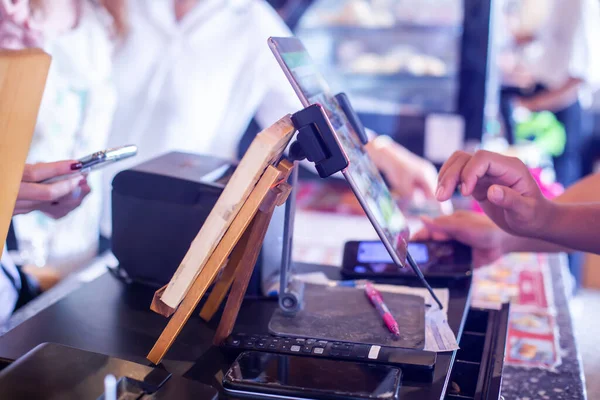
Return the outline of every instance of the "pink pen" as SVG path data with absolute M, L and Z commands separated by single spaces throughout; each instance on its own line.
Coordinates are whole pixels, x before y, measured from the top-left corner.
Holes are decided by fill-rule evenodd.
M 388 308 L 385 304 L 381 295 L 373 286 L 371 283 L 367 282 L 365 285 L 365 293 L 368 298 L 373 305 L 378 311 L 383 319 L 384 322 L 388 329 L 396 336 L 400 336 L 399 328 L 398 324 L 395 320 Z

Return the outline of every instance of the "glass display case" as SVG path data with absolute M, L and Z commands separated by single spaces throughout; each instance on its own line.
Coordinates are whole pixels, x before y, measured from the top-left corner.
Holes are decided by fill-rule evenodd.
M 296 29 L 296 35 L 302 39 L 310 53 L 323 70 L 334 89 L 342 89 L 348 93 L 356 109 L 360 112 L 374 112 L 392 114 L 422 114 L 434 112 L 456 113 L 459 93 L 459 81 L 464 10 L 463 0 L 318 0 L 305 12 Z
M 277 8 L 295 34 L 303 41 L 335 92 L 347 92 L 363 123 L 380 134 L 387 134 L 413 152 L 438 163 L 457 149 L 455 143 L 465 148 L 481 140 L 489 120 L 494 120 L 497 106 L 497 80 L 490 65 L 494 63 L 493 28 L 494 12 L 492 0 L 269 0 L 286 5 Z M 426 150 L 441 140 L 447 149 L 432 158 Z M 446 136 L 446 125 L 456 127 L 451 138 Z M 435 135 L 427 134 L 431 127 L 445 127 Z

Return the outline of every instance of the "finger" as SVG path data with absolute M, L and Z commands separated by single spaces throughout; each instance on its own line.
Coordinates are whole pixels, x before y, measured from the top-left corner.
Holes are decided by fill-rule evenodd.
M 86 183 L 88 182 L 84 182 L 84 185 L 80 184 L 81 192 L 81 197 L 83 198 L 89 194 L 90 192 L 91 194 L 91 187 Z
M 27 200 L 18 200 L 15 204 L 15 210 L 16 208 L 31 209 L 35 209 L 37 205 L 38 207 L 41 203 L 37 201 Z
M 48 202 L 55 201 L 67 195 L 77 187 L 82 177 L 76 177 L 71 179 L 61 181 L 51 184 L 27 183 L 21 183 L 19 194 L 19 199 L 24 200 L 28 200 L 42 202 Z
M 449 165 L 454 162 L 457 158 L 461 158 L 464 154 L 468 154 L 466 152 L 462 151 L 455 151 L 442 166 L 439 171 L 438 176 L 439 176 L 443 175 L 446 171 Z
M 427 228 L 423 228 L 411 235 L 410 241 L 425 241 L 430 239 L 431 235 Z
M 442 216 L 435 219 L 432 219 L 428 217 L 422 217 L 421 219 L 431 238 L 438 240 L 443 237 L 441 240 L 446 240 L 454 235 L 457 229 L 456 218 L 453 216 Z
M 415 187 L 421 190 L 423 193 L 426 199 L 430 200 L 435 199 L 434 189 L 427 180 L 426 180 L 422 178 L 417 178 L 414 183 Z
M 488 199 L 491 203 L 508 211 L 514 212 L 518 215 L 526 219 L 530 219 L 532 212 L 530 205 L 529 199 L 523 196 L 513 189 L 504 186 L 496 185 L 492 185 L 488 190 L 487 195 Z
M 450 162 L 448 164 L 445 170 L 439 175 L 438 186 L 436 193 L 436 197 L 438 201 L 445 201 L 450 199 L 456 188 L 460 183 L 461 171 L 471 158 L 471 156 L 464 152 L 459 154 Z
M 494 152 L 484 151 L 478 151 L 469 161 L 463 169 L 461 174 L 462 188 L 463 195 L 467 196 L 472 194 L 478 182 L 486 176 L 489 178 L 489 182 L 505 186 L 512 187 L 524 178 L 528 172 L 521 161 L 513 157 L 507 157 Z
M 29 182 L 40 182 L 47 179 L 71 173 L 81 168 L 81 163 L 76 160 L 65 160 L 56 162 L 48 163 L 26 164 L 24 169 L 22 181 Z
M 435 241 L 447 241 L 453 238 L 449 235 L 447 233 L 441 232 L 432 232 L 432 239 Z

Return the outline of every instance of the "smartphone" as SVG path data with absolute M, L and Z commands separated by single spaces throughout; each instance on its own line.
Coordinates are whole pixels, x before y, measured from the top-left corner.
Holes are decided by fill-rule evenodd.
M 399 368 L 383 365 L 338 361 L 316 357 L 308 357 L 276 354 L 261 352 L 244 352 L 236 360 L 223 378 L 223 386 L 226 392 L 239 396 L 250 397 L 300 399 L 388 399 L 392 400 L 397 399 L 401 383 L 402 373 Z
M 408 250 L 421 269 L 426 278 L 458 278 L 469 276 L 472 270 L 472 263 L 471 248 L 456 241 L 421 241 L 408 243 Z M 400 278 L 415 277 L 410 270 L 398 268 L 392 259 L 381 241 L 350 241 L 345 244 L 342 267 L 342 275 L 349 278 L 375 278 L 379 277 Z
M 46 184 L 68 179 L 75 176 L 88 173 L 94 170 L 99 169 L 125 159 L 135 156 L 137 153 L 137 146 L 133 145 L 128 145 L 120 147 L 112 148 L 96 152 L 78 160 L 82 164 L 82 168 L 72 173 L 50 178 L 41 182 Z

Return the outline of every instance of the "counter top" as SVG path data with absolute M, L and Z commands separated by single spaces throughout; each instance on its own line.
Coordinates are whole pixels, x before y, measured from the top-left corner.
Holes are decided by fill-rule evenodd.
M 73 292 L 85 284 L 78 279 L 69 279 L 54 290 L 40 297 L 14 315 L 8 326 L 13 331 L 0 337 L 0 357 L 15 359 L 34 346 L 26 340 L 17 340 L 17 336 L 30 336 L 48 341 L 69 341 L 69 344 L 93 351 L 103 351 L 111 355 L 118 356 L 139 362 L 147 363 L 143 355 L 158 336 L 165 322 L 160 315 L 147 316 L 147 309 L 141 309 L 140 302 L 135 300 L 137 295 L 143 296 L 143 291 L 134 288 L 126 293 L 121 290 L 118 285 L 109 285 L 104 294 L 109 302 L 108 307 L 115 302 L 125 302 L 133 308 L 127 319 L 118 315 L 108 318 L 105 326 L 95 326 L 88 324 L 80 326 L 71 326 L 69 337 L 57 337 L 51 332 L 45 335 L 27 333 L 23 330 L 26 326 L 17 329 L 24 321 Z M 569 280 L 565 256 L 551 256 L 550 260 L 557 325 L 559 329 L 562 363 L 555 372 L 509 366 L 505 365 L 502 392 L 505 399 L 585 399 L 585 387 L 580 357 L 573 333 L 573 327 L 568 302 L 567 288 Z M 197 333 L 206 329 L 197 324 L 186 326 L 173 350 L 179 355 L 185 354 L 181 362 L 169 366 L 171 371 L 183 373 L 189 370 L 198 358 L 207 351 L 208 344 L 197 343 Z M 111 341 L 101 340 L 96 344 L 92 345 L 94 337 L 105 337 L 111 330 L 124 328 L 140 332 L 144 329 L 136 323 L 143 313 L 144 319 L 152 318 L 156 319 L 155 327 L 136 336 L 137 340 L 133 343 L 115 338 Z M 61 314 L 62 307 L 52 307 L 51 320 L 58 324 L 76 321 L 76 315 L 67 317 Z M 78 312 L 81 316 L 92 313 L 104 314 L 106 310 L 94 309 L 93 302 L 82 302 Z M 91 281 L 113 279 L 108 274 Z M 74 312 L 68 306 L 64 311 Z
M 529 369 L 512 366 L 505 366 L 503 379 L 502 394 L 506 399 L 535 400 L 572 400 L 586 399 L 585 383 L 581 359 L 573 331 L 573 324 L 568 302 L 570 287 L 569 283 L 571 279 L 568 271 L 567 257 L 563 255 L 554 255 L 549 257 L 557 324 L 559 332 L 559 340 L 562 359 L 561 365 L 556 368 L 556 372 L 538 369 Z

